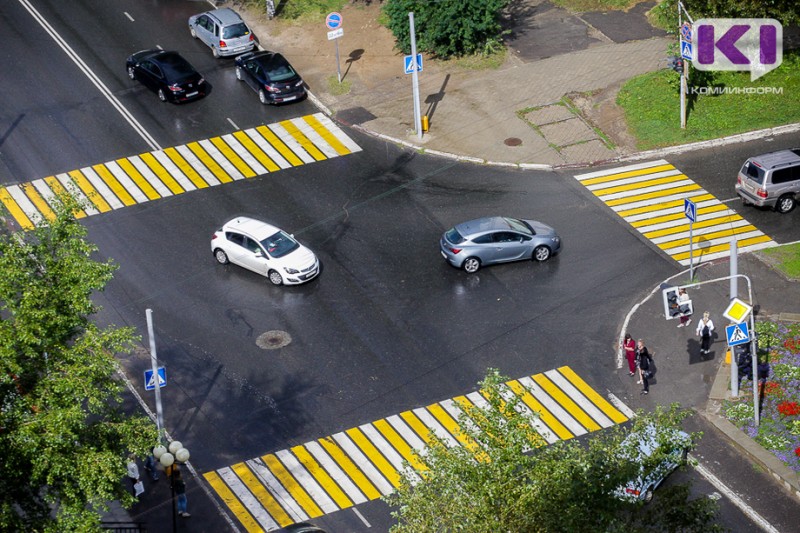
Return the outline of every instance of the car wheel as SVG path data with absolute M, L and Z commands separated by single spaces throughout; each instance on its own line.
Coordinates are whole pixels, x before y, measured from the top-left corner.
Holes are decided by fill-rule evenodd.
M 216 249 L 214 252 L 214 256 L 218 263 L 223 264 L 228 264 L 229 261 L 227 255 L 224 251 L 220 249 Z
M 218 58 L 220 57 L 219 50 L 215 47 L 212 46 L 212 53 L 213 57 Z
M 647 488 L 644 494 L 644 495 L 643 499 L 644 503 L 649 503 L 652 501 L 653 497 L 653 489 L 651 488 Z
M 268 274 L 268 276 L 269 280 L 272 284 L 277 286 L 282 284 L 283 282 L 282 278 L 279 272 L 278 272 L 274 270 L 270 270 Z
M 162 102 L 166 102 L 167 100 L 166 95 L 163 90 L 164 89 L 159 89 L 158 92 L 158 97 Z
M 193 38 L 197 39 L 197 36 L 196 31 L 194 26 L 190 26 L 190 33 Z
M 784 195 L 779 198 L 776 204 L 776 210 L 780 213 L 784 214 L 789 212 L 793 210 L 796 205 L 796 201 L 792 195 Z
M 475 257 L 469 257 L 464 261 L 463 265 L 463 269 L 468 273 L 475 273 L 480 269 L 481 263 L 479 259 Z
M 539 261 L 544 261 L 550 258 L 551 252 L 547 246 L 541 245 L 534 249 L 532 256 L 534 260 Z
M 268 104 L 268 100 L 265 92 L 262 88 L 259 91 L 259 99 L 261 103 L 265 105 Z
M 235 70 L 236 74 L 236 78 L 240 81 L 243 81 L 243 72 L 241 67 L 237 66 Z
M 133 66 L 129 66 L 127 70 L 129 78 L 132 80 L 135 80 L 136 75 L 135 74 L 135 70 Z

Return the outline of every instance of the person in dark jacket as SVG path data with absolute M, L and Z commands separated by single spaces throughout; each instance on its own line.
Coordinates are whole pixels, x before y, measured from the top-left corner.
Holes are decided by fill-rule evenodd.
M 639 339 L 637 345 L 637 364 L 640 376 L 640 382 L 642 383 L 643 387 L 641 394 L 649 394 L 649 378 L 652 377 L 652 357 L 649 352 L 642 339 Z

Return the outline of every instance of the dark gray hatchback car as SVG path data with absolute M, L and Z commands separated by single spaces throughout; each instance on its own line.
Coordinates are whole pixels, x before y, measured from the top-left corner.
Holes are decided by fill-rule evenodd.
M 457 225 L 445 232 L 440 240 L 440 252 L 447 262 L 457 268 L 462 268 L 469 273 L 475 273 L 484 265 L 523 260 L 545 261 L 561 250 L 561 239 L 551 227 L 536 221 L 496 216 L 467 221 Z

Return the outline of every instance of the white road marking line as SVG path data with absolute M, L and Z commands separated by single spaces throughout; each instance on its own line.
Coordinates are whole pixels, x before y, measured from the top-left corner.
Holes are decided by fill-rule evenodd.
M 353 506 L 352 510 L 357 516 L 366 526 L 366 527 L 371 528 L 371 525 L 361 513 L 354 507 Z
M 694 469 L 699 473 L 708 481 L 727 497 L 731 500 L 732 503 L 736 506 L 757 525 L 765 531 L 771 533 L 781 533 L 773 526 L 753 509 L 749 506 L 743 500 L 712 473 L 698 462 Z M 696 461 L 691 455 L 690 458 Z
M 151 149 L 155 150 L 162 149 L 157 142 L 121 103 L 98 77 L 84 62 L 36 9 L 31 4 L 28 0 L 19 0 L 20 4 L 29 12 L 40 25 L 53 39 L 56 43 L 89 79 L 92 83 L 148 145 Z
M 133 17 L 127 12 L 123 12 L 126 17 L 132 22 L 134 22 L 135 21 Z
M 240 129 L 232 119 L 228 117 L 228 118 L 225 119 L 231 124 L 235 131 Z

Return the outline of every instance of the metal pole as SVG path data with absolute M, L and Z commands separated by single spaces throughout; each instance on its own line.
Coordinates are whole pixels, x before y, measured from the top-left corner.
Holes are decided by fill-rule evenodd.
M 681 71 L 680 86 L 680 112 L 681 128 L 685 130 L 686 124 L 686 101 L 685 78 L 686 63 Z M 681 51 L 682 46 L 681 43 L 682 37 L 679 29 L 682 27 L 682 5 L 679 0 L 677 7 L 678 7 L 679 22 L 678 26 L 679 26 L 678 38 L 679 42 L 679 54 Z M 678 57 L 682 57 L 682 53 L 681 55 Z
M 730 299 L 732 300 L 738 296 L 738 241 L 734 238 L 730 244 Z M 730 372 L 731 380 L 731 393 L 732 397 L 738 397 L 739 391 L 738 361 L 735 355 L 735 348 L 730 346 L 731 354 Z
M 152 310 L 148 308 L 146 311 L 146 316 L 150 346 L 151 360 L 151 366 L 155 382 L 155 394 L 157 427 L 159 436 L 159 442 L 165 445 L 165 432 L 162 406 L 158 370 L 158 364 L 152 317 Z
M 758 378 L 758 362 L 757 341 L 755 329 L 755 324 L 754 313 L 751 312 L 750 322 L 751 332 L 751 353 L 753 361 L 752 366 L 753 395 L 754 407 L 754 419 L 756 427 L 759 426 L 760 421 L 759 410 Z
M 413 68 L 412 71 L 413 96 L 414 102 L 414 118 L 415 130 L 418 134 L 418 138 L 422 140 L 422 133 L 419 96 L 418 75 L 418 65 L 416 64 L 417 56 L 415 35 L 414 14 L 413 12 L 409 12 L 411 51 Z
M 693 222 L 691 219 L 689 222 L 689 241 L 690 239 L 689 247 L 690 257 L 689 255 L 690 263 L 690 282 L 694 282 L 693 255 Z
M 341 84 L 342 78 L 340 64 L 339 50 L 338 43 L 338 38 L 334 39 L 335 43 L 336 56 L 337 62 L 337 70 L 338 80 L 339 84 Z

